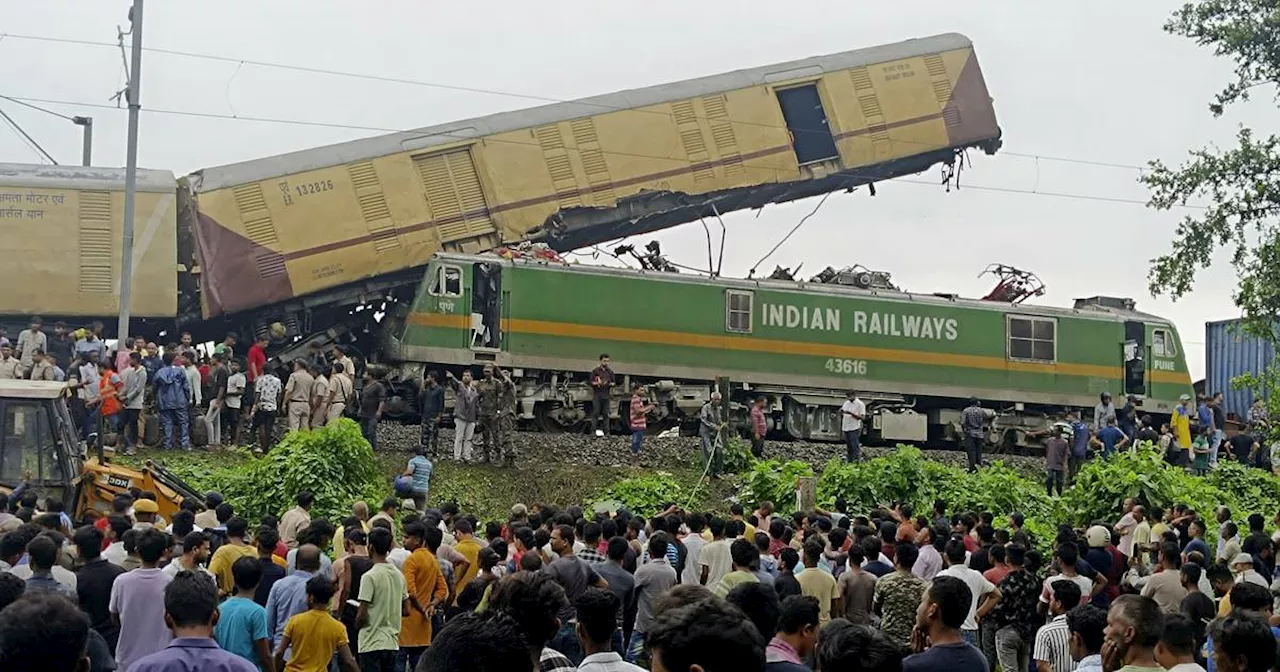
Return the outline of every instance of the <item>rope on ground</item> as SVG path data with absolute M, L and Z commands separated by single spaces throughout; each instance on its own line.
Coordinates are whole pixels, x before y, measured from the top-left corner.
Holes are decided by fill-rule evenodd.
M 717 429 L 716 435 L 712 442 L 710 454 L 708 455 L 704 471 L 694 486 L 685 505 L 684 510 L 689 510 L 701 487 L 708 479 L 709 472 L 717 452 L 723 450 L 723 429 Z

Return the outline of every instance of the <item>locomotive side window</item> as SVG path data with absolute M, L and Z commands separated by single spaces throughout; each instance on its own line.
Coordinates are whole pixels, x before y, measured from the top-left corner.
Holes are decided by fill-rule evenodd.
M 1056 323 L 1055 319 L 1014 316 L 1009 316 L 1007 320 L 1008 338 L 1008 355 L 1009 359 L 1049 363 L 1056 362 Z
M 1157 329 L 1152 331 L 1152 350 L 1154 355 L 1158 357 L 1173 357 L 1177 354 L 1175 346 L 1169 332 L 1162 329 Z
M 733 290 L 726 290 L 726 331 L 740 333 L 752 333 L 753 298 L 753 293 L 749 291 Z
M 460 268 L 454 266 L 440 265 L 432 282 L 429 293 L 436 296 L 459 297 L 462 293 L 462 272 Z

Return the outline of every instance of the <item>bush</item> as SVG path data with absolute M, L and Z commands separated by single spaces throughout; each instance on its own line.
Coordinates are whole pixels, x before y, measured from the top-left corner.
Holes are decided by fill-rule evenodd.
M 1206 478 L 1209 484 L 1229 494 L 1234 498 L 1233 511 L 1248 512 L 1259 512 L 1269 517 L 1280 509 L 1280 480 L 1267 471 L 1242 465 L 1236 462 L 1220 459 L 1216 469 Z
M 1212 479 L 1196 477 L 1179 468 L 1169 466 L 1152 448 L 1140 446 L 1136 452 L 1121 451 L 1108 459 L 1093 459 L 1082 466 L 1074 486 L 1066 492 L 1063 501 L 1066 507 L 1064 513 L 1075 518 L 1064 521 L 1083 526 L 1099 520 L 1115 522 L 1125 498 L 1133 497 L 1146 506 L 1168 507 L 1178 503 L 1185 504 L 1203 515 L 1210 515 L 1216 505 L 1237 506 L 1233 492 L 1218 487 Z
M 667 472 L 657 472 L 656 474 L 623 479 L 612 486 L 596 501 L 601 502 L 612 500 L 624 506 L 634 514 L 648 518 L 661 512 L 668 503 L 676 503 L 685 506 L 685 489 Z
M 849 503 L 850 510 L 869 511 L 882 506 L 888 507 L 897 502 L 910 502 L 918 511 L 925 512 L 939 496 L 947 482 L 963 475 L 963 471 L 926 459 L 920 449 L 901 445 L 894 454 L 861 462 L 849 463 L 834 458 L 825 466 L 818 484 L 818 501 L 830 506 L 839 495 Z
M 366 500 L 375 509 L 392 490 L 380 471 L 373 452 L 354 420 L 344 419 L 323 429 L 291 432 L 263 458 L 213 479 L 228 501 L 234 502 L 237 515 L 255 522 L 268 514 L 278 516 L 294 506 L 297 493 L 306 489 L 316 494 L 316 500 L 311 512 L 313 518 L 324 517 L 336 523 L 347 515 L 353 501 Z
M 754 507 L 765 501 L 774 502 L 776 512 L 787 515 L 796 511 L 796 486 L 798 478 L 814 476 L 813 467 L 806 462 L 795 460 L 783 462 L 775 459 L 756 461 L 743 476 L 744 481 L 740 496 L 745 503 Z
M 735 474 L 744 472 L 750 469 L 756 460 L 750 451 L 750 444 L 739 436 L 730 436 L 725 443 L 723 461 L 724 473 L 730 473 Z

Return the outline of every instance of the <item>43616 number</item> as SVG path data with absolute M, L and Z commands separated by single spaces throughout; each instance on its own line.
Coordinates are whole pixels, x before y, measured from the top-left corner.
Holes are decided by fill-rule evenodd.
M 826 371 L 839 374 L 864 376 L 867 372 L 867 362 L 864 360 L 855 360 L 835 358 L 828 358 L 824 367 Z

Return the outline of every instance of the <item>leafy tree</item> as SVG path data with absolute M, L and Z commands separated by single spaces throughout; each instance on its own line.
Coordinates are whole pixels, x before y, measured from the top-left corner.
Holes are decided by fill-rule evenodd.
M 1234 148 L 1196 148 L 1184 163 L 1174 168 L 1158 160 L 1149 162 L 1151 170 L 1140 179 L 1150 190 L 1149 207 L 1161 210 L 1208 201 L 1206 208 L 1188 215 L 1178 224 L 1171 251 L 1154 259 L 1149 278 L 1151 292 L 1179 298 L 1192 290 L 1197 271 L 1209 267 L 1214 253 L 1222 247 L 1232 251 L 1232 263 L 1240 280 L 1232 298 L 1243 314 L 1242 328 L 1248 333 L 1274 342 L 1280 340 L 1273 326 L 1280 315 L 1280 137 L 1271 134 L 1264 137 L 1245 127 L 1238 132 Z M 1166 32 L 1189 38 L 1235 63 L 1235 77 L 1214 98 L 1208 108 L 1216 118 L 1229 106 L 1248 100 L 1257 87 L 1280 82 L 1280 13 L 1274 0 L 1198 0 L 1178 9 L 1164 26 Z

